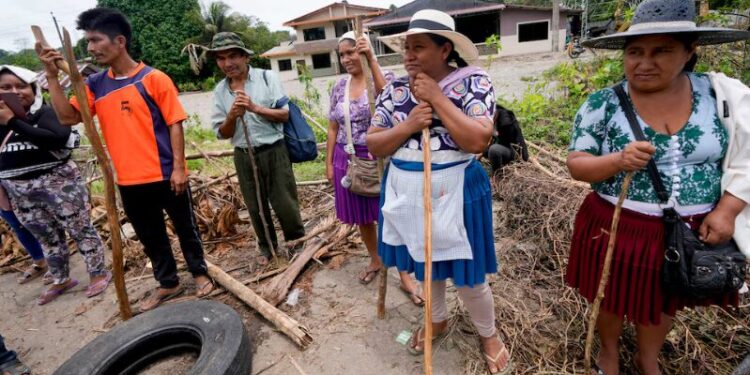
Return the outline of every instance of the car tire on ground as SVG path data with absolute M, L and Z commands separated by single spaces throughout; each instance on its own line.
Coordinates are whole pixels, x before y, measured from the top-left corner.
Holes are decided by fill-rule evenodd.
M 229 306 L 213 301 L 194 301 L 167 305 L 137 316 L 130 320 L 119 325 L 107 333 L 99 336 L 76 353 L 56 371 L 54 375 L 123 375 L 136 374 L 145 367 L 169 356 L 187 352 L 199 353 L 197 360 L 187 375 L 246 375 L 251 373 L 252 354 L 250 340 L 240 316 Z

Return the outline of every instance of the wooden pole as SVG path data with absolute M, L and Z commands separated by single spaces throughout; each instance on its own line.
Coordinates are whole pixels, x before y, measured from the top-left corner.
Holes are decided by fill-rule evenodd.
M 246 123 L 243 115 L 240 119 L 243 127 L 243 132 L 247 147 L 248 156 L 251 164 L 251 174 L 252 172 L 255 188 L 255 193 L 262 225 L 263 227 L 264 235 L 271 251 L 274 263 L 278 264 L 278 261 L 276 251 L 272 242 L 269 225 L 264 214 L 264 206 L 260 188 L 261 188 L 258 174 L 258 170 L 254 154 L 253 147 L 250 141 L 249 134 L 249 129 Z
M 625 199 L 634 173 L 629 171 L 624 178 L 622 188 L 614 213 L 609 235 L 609 239 L 602 271 L 602 275 L 600 279 L 595 299 L 591 310 L 591 314 L 589 318 L 587 334 L 585 345 L 585 353 L 584 362 L 585 374 L 591 374 L 591 353 L 594 333 L 596 322 L 599 312 L 601 302 L 604 296 L 605 289 L 609 279 L 614 246 L 616 242 L 617 233 L 622 205 Z
M 375 111 L 375 89 L 374 80 L 372 76 L 372 71 L 366 56 L 360 54 L 360 62 L 366 82 L 369 110 L 372 115 Z M 377 307 L 377 317 L 382 320 L 385 319 L 386 313 L 385 306 L 385 302 L 387 290 L 387 269 L 384 265 L 379 272 Z M 363 35 L 361 15 L 355 17 L 354 29 L 357 40 Z M 378 173 L 382 181 L 384 171 L 384 161 L 380 157 L 377 162 Z
M 552 52 L 559 52 L 559 41 L 560 37 L 559 28 L 560 21 L 559 20 L 560 13 L 559 6 L 559 0 L 552 0 L 552 38 L 551 43 L 552 41 Z
M 125 285 L 123 257 L 120 222 L 118 217 L 113 175 L 111 163 L 105 151 L 89 110 L 89 103 L 85 84 L 77 66 L 70 36 L 66 28 L 63 28 L 64 46 L 65 58 L 69 66 L 69 76 L 74 92 L 79 104 L 79 109 L 87 137 L 91 143 L 101 169 L 105 187 L 105 203 L 111 239 L 113 263 L 113 274 L 119 306 L 120 314 L 123 320 L 131 319 L 132 315 Z
M 422 129 L 422 141 L 424 164 L 424 189 L 423 193 L 424 209 L 424 222 L 425 256 L 424 287 L 425 297 L 425 308 L 424 331 L 425 335 L 424 346 L 424 371 L 425 375 L 432 375 L 432 296 L 431 292 L 432 288 L 432 215 L 431 182 L 431 165 L 430 136 L 429 127 Z
M 307 347 L 313 340 L 309 333 L 308 329 L 269 303 L 239 281 L 235 279 L 221 269 L 210 262 L 206 261 L 209 275 L 227 290 L 251 307 L 276 326 L 282 332 L 298 345 L 303 348 Z

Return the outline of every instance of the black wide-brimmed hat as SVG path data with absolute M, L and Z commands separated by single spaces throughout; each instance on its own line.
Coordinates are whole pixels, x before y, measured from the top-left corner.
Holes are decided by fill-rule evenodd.
M 695 35 L 697 44 L 704 45 L 720 44 L 743 40 L 750 38 L 750 32 L 726 28 L 702 27 L 697 26 L 695 22 L 695 5 L 693 0 L 646 0 L 637 7 L 629 30 L 584 41 L 582 45 L 590 48 L 613 49 L 623 49 L 628 38 L 640 36 L 660 34 L 687 35 Z

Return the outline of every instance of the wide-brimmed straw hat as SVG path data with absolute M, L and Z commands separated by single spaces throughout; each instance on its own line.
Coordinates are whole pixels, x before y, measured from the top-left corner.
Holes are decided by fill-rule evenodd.
M 451 16 L 441 11 L 430 9 L 423 9 L 415 13 L 412 17 L 407 31 L 397 34 L 384 36 L 379 38 L 382 42 L 395 51 L 399 53 L 403 53 L 403 47 L 405 40 L 408 35 L 422 34 L 427 33 L 439 35 L 448 39 L 452 42 L 455 50 L 463 59 L 470 60 L 474 60 L 478 58 L 479 54 L 477 49 L 473 42 L 467 37 L 460 33 L 455 31 L 455 21 Z
M 229 50 L 233 49 L 237 49 L 241 50 L 248 55 L 252 55 L 255 53 L 251 50 L 246 48 L 245 44 L 238 35 L 232 32 L 221 32 L 216 34 L 215 34 L 210 45 L 206 50 L 206 54 L 212 55 L 217 52 Z
M 750 38 L 750 32 L 726 28 L 702 27 L 697 26 L 695 22 L 695 5 L 693 0 L 646 0 L 637 7 L 631 25 L 628 30 L 592 39 L 582 42 L 583 46 L 591 48 L 612 49 L 623 49 L 628 38 L 640 36 L 660 34 L 687 35 L 695 35 L 697 44 L 704 45 L 719 44 L 743 40 Z

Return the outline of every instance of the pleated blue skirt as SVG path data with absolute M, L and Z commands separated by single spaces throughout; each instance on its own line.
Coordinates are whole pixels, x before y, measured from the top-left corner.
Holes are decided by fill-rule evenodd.
M 473 256 L 472 260 L 460 259 L 447 261 L 433 262 L 432 280 L 441 280 L 452 279 L 454 284 L 459 287 L 470 287 L 483 284 L 487 273 L 496 273 L 498 268 L 494 245 L 491 188 L 487 174 L 478 161 L 472 160 L 465 170 L 464 189 L 464 205 L 463 212 L 465 225 Z M 416 262 L 410 255 L 405 245 L 393 246 L 382 242 L 383 215 L 381 211 L 378 220 L 378 253 L 386 267 L 396 266 L 398 270 L 413 273 L 419 281 L 424 281 L 424 263 Z M 394 161 L 400 169 L 420 171 L 424 168 L 421 163 L 397 161 Z M 379 205 L 382 209 L 386 195 L 381 193 Z M 385 191 L 385 183 L 387 179 L 388 170 L 386 170 L 381 191 Z M 433 163 L 433 170 L 441 169 L 445 167 Z M 434 216 L 432 220 L 442 220 Z

